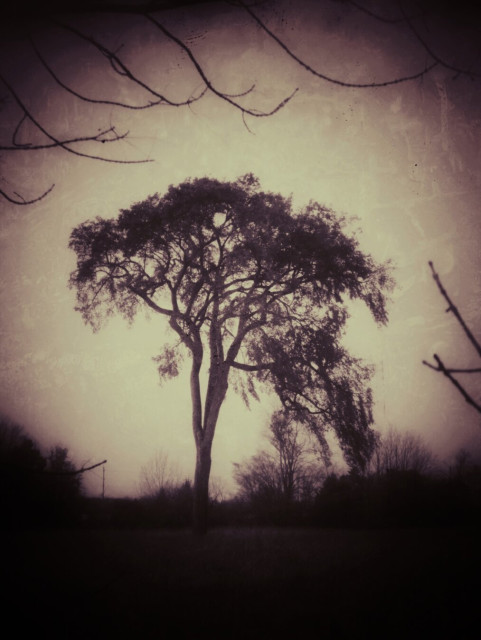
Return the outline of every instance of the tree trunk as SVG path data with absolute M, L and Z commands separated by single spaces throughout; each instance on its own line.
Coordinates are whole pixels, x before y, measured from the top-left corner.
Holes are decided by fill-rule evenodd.
M 193 530 L 195 534 L 203 535 L 207 532 L 209 497 L 209 480 L 211 465 L 211 444 L 200 443 L 197 447 L 195 474 L 194 483 L 193 518 Z

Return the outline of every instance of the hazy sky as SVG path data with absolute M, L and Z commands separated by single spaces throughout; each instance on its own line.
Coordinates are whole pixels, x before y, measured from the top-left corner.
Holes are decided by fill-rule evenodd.
M 398 286 L 392 297 L 389 326 L 379 330 L 363 309 L 354 309 L 346 341 L 354 353 L 377 365 L 374 381 L 376 427 L 381 431 L 393 427 L 420 433 L 436 454 L 448 457 L 461 447 L 481 449 L 481 420 L 446 379 L 421 365 L 436 352 L 450 365 L 477 365 L 465 337 L 437 290 L 426 263 L 432 259 L 450 294 L 476 334 L 481 330 L 480 298 L 481 78 L 473 79 L 439 65 L 420 79 L 379 88 L 347 88 L 316 78 L 294 61 L 239 8 L 214 4 L 203 10 L 188 9 L 159 14 L 159 19 L 188 44 L 217 88 L 232 95 L 256 86 L 244 103 L 252 108 L 269 110 L 298 88 L 294 99 L 268 119 L 247 117 L 245 127 L 240 112 L 211 94 L 187 108 L 161 107 L 137 112 L 81 102 L 54 84 L 20 34 L 3 35 L 1 71 L 38 120 L 60 137 L 86 135 L 115 124 L 119 132 L 131 131 L 125 142 L 73 148 L 119 159 L 153 159 L 149 164 L 109 164 L 74 156 L 61 150 L 1 154 L 0 189 L 31 198 L 56 183 L 48 197 L 27 208 L 0 201 L 0 409 L 46 446 L 67 445 L 77 465 L 106 458 L 107 495 L 134 495 L 140 469 L 156 451 L 164 450 L 183 476 L 193 474 L 194 454 L 187 372 L 160 387 L 153 360 L 166 338 L 164 318 L 139 316 L 130 329 L 117 317 L 95 335 L 74 310 L 75 296 L 66 286 L 75 258 L 67 246 L 71 228 L 94 216 L 113 217 L 122 208 L 191 177 L 208 176 L 230 180 L 252 171 L 265 189 L 291 195 L 297 207 L 313 199 L 356 219 L 351 229 L 361 229 L 361 246 L 378 260 L 393 259 Z M 320 2 L 280 2 L 257 9 L 268 25 L 303 60 L 322 73 L 350 83 L 382 82 L 419 72 L 433 60 L 408 26 L 377 20 L 350 3 Z M 69 20 L 110 47 L 145 80 L 179 101 L 199 92 L 204 85 L 186 55 L 144 19 L 128 17 Z M 119 80 L 107 61 L 83 41 L 57 28 L 36 28 L 34 41 L 62 80 L 91 97 L 143 102 L 146 95 Z M 262 443 L 262 431 L 276 405 L 274 398 L 265 398 L 248 411 L 231 389 L 220 417 L 213 449 L 213 475 L 223 477 L 231 488 L 232 463 L 253 454 Z M 427 24 L 434 53 L 459 67 L 481 72 L 479 49 L 467 22 L 453 16 Z M 14 100 L 2 86 L 0 136 L 7 144 L 20 117 Z M 101 492 L 101 473 L 97 470 L 84 479 L 93 494 Z M 28 123 L 19 131 L 21 142 L 42 140 Z M 362 3 L 388 17 L 394 16 L 389 3 Z

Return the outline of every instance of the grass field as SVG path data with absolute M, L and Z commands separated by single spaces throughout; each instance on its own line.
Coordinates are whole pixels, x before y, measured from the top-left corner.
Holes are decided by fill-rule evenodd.
M 359 531 L 333 530 L 224 529 L 214 530 L 199 540 L 187 532 L 145 531 L 43 531 L 3 535 L 3 618 L 4 629 L 8 620 L 14 621 L 15 637 L 42 638 L 160 638 L 334 638 L 478 638 L 481 565 L 479 530 L 440 529 Z

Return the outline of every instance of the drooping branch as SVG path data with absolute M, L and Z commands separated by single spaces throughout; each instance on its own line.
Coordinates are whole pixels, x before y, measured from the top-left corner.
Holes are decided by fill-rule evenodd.
M 184 101 L 178 102 L 170 100 L 137 77 L 117 55 L 91 36 L 86 35 L 76 28 L 57 19 L 51 21 L 57 26 L 74 34 L 94 46 L 110 63 L 113 69 L 120 75 L 127 78 L 142 89 L 154 96 L 155 100 L 143 106 L 132 106 L 125 103 L 120 103 L 108 101 L 100 101 L 84 97 L 77 93 L 74 93 L 77 97 L 88 102 L 110 104 L 131 109 L 143 109 L 153 107 L 162 104 L 177 107 L 189 105 L 203 97 L 207 89 L 204 89 L 199 96 L 190 98 Z M 73 92 L 64 85 L 58 82 L 63 88 Z
M 7 194 L 4 190 L 0 189 L 0 195 L 8 201 L 16 205 L 30 205 L 40 201 L 45 197 L 51 192 L 55 185 L 52 183 L 51 187 L 39 196 L 30 200 L 25 200 L 21 195 L 16 192 L 13 193 L 18 197 L 18 200 Z
M 101 104 L 114 106 L 132 110 L 145 110 L 160 105 L 167 104 L 175 106 L 182 106 L 187 105 L 201 98 L 205 94 L 206 88 L 198 97 L 190 99 L 180 103 L 174 103 L 161 97 L 154 101 L 150 101 L 146 104 L 134 105 L 118 101 L 88 97 L 73 89 L 60 79 L 51 66 L 40 52 L 32 38 L 30 36 L 30 42 L 38 58 L 42 65 L 47 71 L 56 83 L 66 91 L 80 100 L 93 104 Z
M 173 34 L 159 19 L 159 14 L 183 7 L 188 7 L 205 4 L 202 0 L 184 0 L 180 2 L 169 0 L 154 0 L 150 2 L 101 2 L 94 0 L 83 2 L 76 0 L 66 8 L 57 3 L 28 10 L 32 25 L 39 19 L 43 24 L 47 21 L 90 44 L 105 58 L 118 76 L 140 93 L 125 101 L 119 96 L 109 99 L 98 95 L 89 96 L 63 79 L 55 66 L 41 50 L 38 39 L 34 41 L 31 33 L 28 37 L 38 62 L 60 88 L 82 102 L 94 105 L 105 105 L 135 111 L 144 110 L 159 106 L 189 106 L 210 93 L 239 111 L 246 129 L 252 133 L 247 123 L 248 116 L 257 117 L 266 117 L 276 114 L 296 95 L 297 88 L 271 109 L 264 110 L 245 106 L 240 99 L 252 93 L 256 86 L 248 77 L 245 83 L 250 87 L 240 93 L 229 93 L 220 90 L 186 40 Z M 72 24 L 76 16 L 101 16 L 132 15 L 147 20 L 186 55 L 202 82 L 202 86 L 183 101 L 175 101 L 167 97 L 139 77 L 118 54 L 96 38 L 87 34 Z M 350 5 L 363 12 L 375 20 L 394 25 L 402 24 L 413 33 L 431 62 L 415 73 L 381 82 L 352 83 L 339 78 L 332 77 L 317 70 L 294 52 L 281 37 L 268 27 L 255 8 L 259 3 L 233 0 L 229 3 L 243 12 L 301 68 L 321 80 L 346 88 L 368 88 L 385 87 L 421 78 L 437 65 L 472 77 L 480 75 L 471 71 L 449 63 L 437 54 L 424 38 L 415 21 L 430 13 L 425 11 L 402 14 L 402 6 L 393 17 L 380 15 L 366 7 L 362 2 L 349 1 Z M 127 164 L 148 162 L 152 160 L 116 160 L 93 153 L 85 153 L 71 146 L 92 143 L 116 142 L 126 138 L 127 133 L 118 134 L 113 126 L 100 134 L 81 136 L 70 139 L 60 139 L 52 134 L 48 127 L 41 126 L 12 90 L 11 94 L 22 111 L 22 122 L 28 121 L 49 140 L 44 144 L 18 143 L 17 136 L 21 123 L 15 129 L 13 146 L 1 146 L 2 150 L 7 151 L 52 149 L 56 147 L 75 155 L 106 162 Z M 50 193 L 50 188 L 37 198 L 28 199 L 21 196 L 15 197 L 0 190 L 0 196 L 14 204 L 32 204 Z M 5 10 L 6 19 L 13 18 L 15 24 L 24 25 L 23 8 L 14 6 Z M 147 98 L 140 98 L 144 91 L 149 94 Z M 436 15 L 436 8 L 431 11 Z
M 184 42 L 169 31 L 166 27 L 150 14 L 146 12 L 145 18 L 155 25 L 160 31 L 179 46 L 187 55 L 201 78 L 210 91 L 215 95 L 237 109 L 240 110 L 243 116 L 248 115 L 255 117 L 267 117 L 275 114 L 287 104 L 294 96 L 297 92 L 298 88 L 269 111 L 263 111 L 251 109 L 244 107 L 233 99 L 230 94 L 218 90 L 207 76 L 203 68 L 200 64 L 190 48 Z M 240 94 L 236 94 L 235 97 L 245 95 L 251 91 L 253 87 Z
M 52 142 L 45 146 L 41 145 L 25 147 L 25 145 L 19 146 L 13 145 L 12 147 L 0 146 L 0 150 L 28 150 L 53 147 L 58 147 L 74 155 L 78 156 L 110 163 L 125 164 L 135 164 L 151 162 L 151 159 L 135 160 L 123 160 L 107 158 L 100 156 L 86 153 L 70 148 L 68 145 L 74 142 L 100 142 L 117 141 L 126 137 L 127 133 L 118 135 L 113 127 L 106 131 L 114 134 L 112 138 L 103 138 L 104 132 L 71 140 L 62 140 L 56 137 L 37 121 L 21 99 L 10 83 L 6 80 L 4 76 L 0 75 L 0 80 L 7 88 L 24 115 L 21 122 L 28 120 L 43 134 Z M 18 126 L 15 131 L 18 132 Z
M 440 65 L 445 68 L 455 72 L 458 74 L 468 75 L 472 78 L 475 77 L 480 78 L 481 74 L 477 73 L 476 72 L 453 65 L 447 62 L 438 55 L 433 50 L 415 27 L 412 21 L 408 16 L 404 14 L 404 18 L 406 23 L 416 38 L 425 50 L 428 55 L 436 62 L 434 63 Z
M 348 88 L 374 88 L 385 87 L 410 81 L 421 78 L 430 71 L 438 64 L 438 60 L 426 66 L 421 70 L 411 75 L 400 77 L 382 82 L 358 83 L 353 83 L 341 80 L 331 77 L 316 70 L 298 56 L 271 30 L 267 26 L 248 5 L 241 0 L 239 0 L 239 6 L 243 7 L 247 13 L 251 16 L 264 32 L 282 48 L 284 52 L 303 68 L 313 75 L 320 79 L 336 85 Z

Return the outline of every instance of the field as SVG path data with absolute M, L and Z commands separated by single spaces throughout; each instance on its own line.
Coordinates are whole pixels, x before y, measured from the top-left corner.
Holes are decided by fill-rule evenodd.
M 3 535 L 2 583 L 7 594 L 2 597 L 4 630 L 11 619 L 16 636 L 31 638 L 160 638 L 308 638 L 475 638 L 479 637 L 478 610 L 481 569 L 480 537 L 477 529 L 365 530 L 219 529 L 198 540 L 188 532 L 148 531 L 79 530 L 22 532 Z

